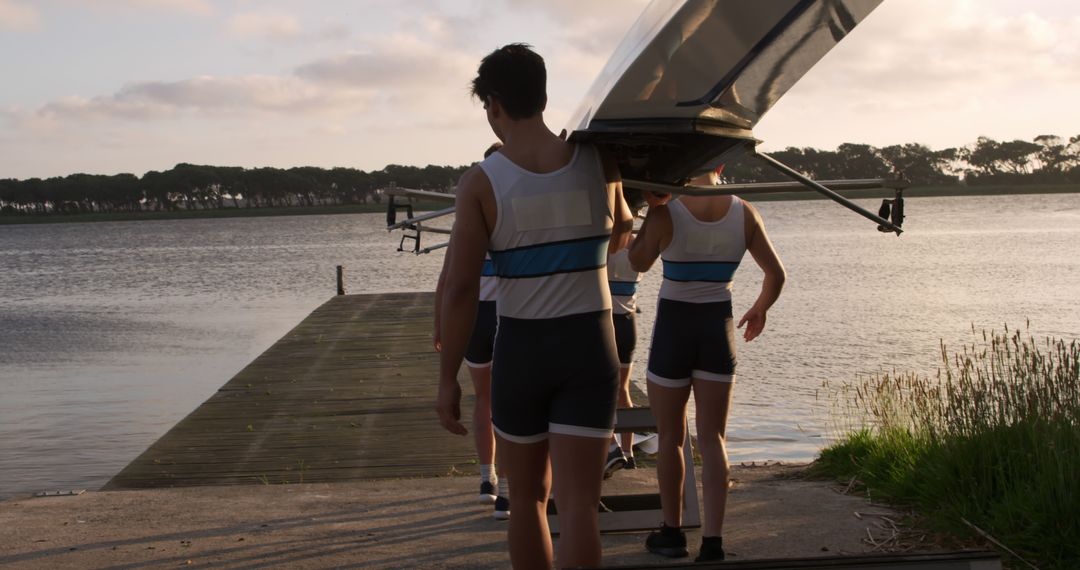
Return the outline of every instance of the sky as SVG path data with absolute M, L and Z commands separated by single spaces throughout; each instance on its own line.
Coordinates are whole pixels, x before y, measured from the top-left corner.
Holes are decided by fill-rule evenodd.
M 79 172 L 105 174 L 168 169 L 180 162 L 250 167 L 337 166 L 376 170 L 390 163 L 456 165 L 472 163 L 493 140 L 480 104 L 469 97 L 468 85 L 482 56 L 506 42 L 528 42 L 547 59 L 550 102 L 545 117 L 553 130 L 561 129 L 621 38 L 647 3 L 641 0 L 0 0 L 0 178 L 51 177 Z M 831 149 L 846 141 L 879 146 L 916 141 L 937 149 L 968 144 L 980 137 L 1030 140 L 1041 134 L 1080 136 L 1080 3 L 1073 0 L 887 0 L 791 89 L 754 129 L 766 151 L 793 146 Z

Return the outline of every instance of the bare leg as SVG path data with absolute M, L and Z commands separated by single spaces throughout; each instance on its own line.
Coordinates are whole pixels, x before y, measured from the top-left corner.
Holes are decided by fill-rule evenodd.
M 703 463 L 702 476 L 703 498 L 705 513 L 703 536 L 722 536 L 723 525 L 727 499 L 730 469 L 726 447 L 726 424 L 730 409 L 733 383 L 694 379 L 692 383 L 697 408 L 696 420 L 698 448 L 702 456 Z
M 553 480 L 558 500 L 557 506 L 560 519 L 560 532 L 557 561 L 560 568 L 584 567 L 599 567 L 601 563 L 601 546 L 598 523 L 598 506 L 601 495 L 601 486 L 608 443 L 608 439 L 550 434 L 550 445 Z M 518 514 L 515 505 L 514 518 Z M 519 484 L 514 480 L 514 489 Z
M 632 408 L 633 404 L 630 393 L 630 380 L 632 364 L 625 365 L 620 368 L 620 382 L 618 394 L 618 406 L 621 408 Z M 626 456 L 633 456 L 633 432 L 626 432 L 619 435 L 623 452 Z
M 553 558 L 552 546 L 546 513 L 548 492 L 551 484 L 551 473 L 548 460 L 548 441 L 530 444 L 512 443 L 500 437 L 498 445 L 513 483 L 510 492 L 510 499 L 513 510 L 509 525 L 509 547 L 512 566 L 516 569 L 537 569 L 550 570 Z
M 690 386 L 679 388 L 668 388 L 649 381 L 647 385 L 650 404 L 657 423 L 658 433 L 658 445 L 657 470 L 664 522 L 668 527 L 681 527 L 684 477 L 685 469 L 683 454 L 683 446 L 686 435 L 686 406 L 691 390 Z
M 473 384 L 475 395 L 475 405 L 473 413 L 473 431 L 479 464 L 489 465 L 495 462 L 495 441 L 491 418 L 491 367 L 476 368 L 467 366 Z
M 498 477 L 501 479 L 504 477 L 509 477 L 509 473 L 507 469 L 505 455 L 501 445 L 497 445 L 495 449 L 496 472 Z

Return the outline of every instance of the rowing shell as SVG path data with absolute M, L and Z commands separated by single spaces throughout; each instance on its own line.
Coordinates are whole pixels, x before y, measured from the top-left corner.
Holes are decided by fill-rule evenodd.
M 712 169 L 750 150 L 758 143 L 751 130 L 771 107 L 801 78 L 882 1 L 878 0 L 653 0 L 635 22 L 593 84 L 567 126 L 569 140 L 595 142 L 610 149 L 617 158 L 622 176 L 633 180 L 681 185 L 693 176 Z
M 775 102 L 878 6 L 882 0 L 653 0 L 628 32 L 584 98 L 567 127 L 570 142 L 590 142 L 606 148 L 617 161 L 626 187 L 659 192 L 699 195 L 764 193 L 808 189 L 822 194 L 878 224 L 878 230 L 901 233 L 902 213 L 890 219 L 868 211 L 834 191 L 855 186 L 897 189 L 896 212 L 902 212 L 902 191 L 907 181 L 878 179 L 872 180 L 816 182 L 754 149 L 758 142 L 751 131 Z M 797 183 L 706 187 L 685 187 L 687 180 L 746 153 L 752 153 L 791 178 Z M 419 252 L 419 222 L 453 213 L 451 207 L 396 223 L 388 211 L 388 229 L 417 229 L 414 251 Z M 391 188 L 390 211 L 395 211 L 394 196 L 452 201 L 453 195 L 427 191 Z

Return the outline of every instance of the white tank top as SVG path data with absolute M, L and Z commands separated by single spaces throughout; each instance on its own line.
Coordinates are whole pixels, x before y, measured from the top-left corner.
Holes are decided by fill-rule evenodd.
M 490 254 L 486 255 L 480 279 L 479 301 L 495 301 L 496 297 L 497 277 L 496 279 L 494 267 Z
M 733 196 L 729 210 L 723 218 L 714 222 L 704 222 L 695 218 L 680 200 L 672 200 L 668 205 L 673 227 L 672 240 L 661 253 L 664 277 L 659 294 L 660 298 L 695 303 L 730 301 L 733 276 L 746 250 L 745 236 L 744 207 L 741 199 Z
M 489 249 L 497 280 L 497 311 L 500 316 L 525 319 L 543 319 L 610 309 L 611 301 L 607 283 L 606 255 L 614 218 L 609 206 L 604 171 L 597 151 L 593 146 L 578 144 L 569 163 L 557 171 L 540 174 L 524 170 L 497 151 L 479 164 L 490 180 L 497 204 L 497 220 L 489 242 Z
M 612 299 L 612 313 L 617 314 L 635 313 L 638 287 L 642 275 L 632 268 L 628 257 L 629 249 L 624 248 L 609 256 L 607 269 L 609 289 Z

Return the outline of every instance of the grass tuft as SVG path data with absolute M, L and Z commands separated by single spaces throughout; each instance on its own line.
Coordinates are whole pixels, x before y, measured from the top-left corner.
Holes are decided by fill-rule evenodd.
M 1025 559 L 1044 569 L 1080 568 L 1080 343 L 1047 338 L 1040 341 L 1007 328 L 1004 333 L 977 333 L 975 342 L 952 354 L 941 345 L 942 366 L 934 377 L 909 373 L 876 375 L 831 391 L 836 422 L 844 426 L 842 438 L 822 451 L 813 468 L 814 472 L 847 480 L 856 477 L 877 495 L 914 506 L 935 528 L 964 536 L 975 536 L 965 520 L 984 531 Z

